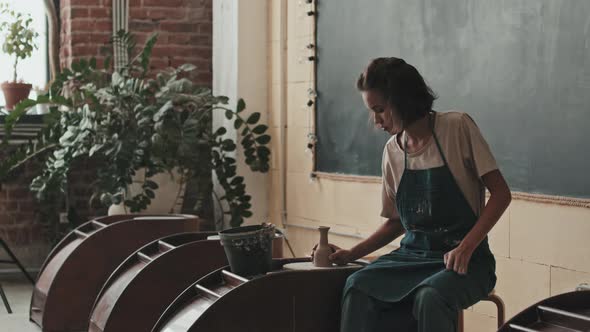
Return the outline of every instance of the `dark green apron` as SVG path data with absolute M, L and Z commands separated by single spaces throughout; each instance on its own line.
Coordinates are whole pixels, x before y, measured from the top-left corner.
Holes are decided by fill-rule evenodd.
M 430 286 L 436 289 L 453 308 L 461 309 L 469 307 L 488 295 L 495 285 L 495 260 L 489 249 L 487 238 L 483 240 L 473 253 L 466 275 L 461 275 L 451 270 L 446 270 L 443 260 L 443 255 L 458 246 L 462 240 L 475 224 L 478 218 L 467 201 L 449 169 L 447 161 L 434 131 L 434 123 L 430 120 L 430 125 L 434 139 L 443 161 L 444 166 L 421 170 L 410 170 L 407 166 L 407 141 L 404 146 L 405 160 L 405 168 L 396 194 L 397 208 L 406 232 L 399 249 L 382 256 L 372 263 L 349 277 L 344 290 L 344 297 L 350 288 L 354 288 L 375 299 L 391 303 L 402 301 L 421 286 Z

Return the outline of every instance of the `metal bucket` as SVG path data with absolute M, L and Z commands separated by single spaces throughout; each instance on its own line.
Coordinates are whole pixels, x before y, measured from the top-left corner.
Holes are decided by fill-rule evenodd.
M 264 224 L 260 225 L 256 225 L 233 228 L 219 232 L 220 239 L 227 257 L 232 272 L 241 276 L 250 276 L 263 274 L 271 270 L 272 256 L 272 243 L 275 236 L 275 227 L 271 224 Z

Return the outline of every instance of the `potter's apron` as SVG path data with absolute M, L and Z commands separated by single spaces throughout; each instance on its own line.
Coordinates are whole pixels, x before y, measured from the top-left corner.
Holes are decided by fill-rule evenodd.
M 431 120 L 430 127 L 444 166 L 421 170 L 410 170 L 407 166 L 407 140 L 404 145 L 405 166 L 396 196 L 398 210 L 405 232 L 400 248 L 382 256 L 372 263 L 349 277 L 345 286 L 344 295 L 352 287 L 378 300 L 392 303 L 401 301 L 421 286 L 430 286 L 436 289 L 448 302 L 453 308 L 467 308 L 486 296 L 493 288 L 496 282 L 495 271 L 495 260 L 489 249 L 487 236 L 473 252 L 466 275 L 461 275 L 451 270 L 446 270 L 442 255 L 457 247 L 474 225 L 478 218 L 471 208 L 449 169 L 447 161 L 434 131 L 434 120 Z

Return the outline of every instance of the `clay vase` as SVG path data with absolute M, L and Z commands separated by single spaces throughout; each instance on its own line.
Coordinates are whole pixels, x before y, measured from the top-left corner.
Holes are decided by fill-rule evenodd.
M 329 257 L 333 252 L 329 245 L 328 238 L 328 232 L 331 227 L 320 226 L 318 229 L 320 233 L 320 241 L 315 250 L 314 255 L 313 262 L 314 266 L 319 267 L 331 267 L 332 263 L 330 262 Z

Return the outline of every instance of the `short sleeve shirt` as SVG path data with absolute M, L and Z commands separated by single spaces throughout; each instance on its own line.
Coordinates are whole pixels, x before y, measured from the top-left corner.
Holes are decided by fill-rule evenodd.
M 434 131 L 440 143 L 448 164 L 449 168 L 462 192 L 476 215 L 480 215 L 485 203 L 485 186 L 482 180 L 482 176 L 494 170 L 498 169 L 496 161 L 488 145 L 474 121 L 470 116 L 462 112 L 451 111 L 442 113 L 435 112 Z M 396 194 L 404 169 L 404 152 L 398 141 L 396 134 L 387 143 L 384 149 L 382 164 L 382 209 L 381 216 L 387 218 L 395 218 L 399 216 L 396 207 Z M 438 167 L 444 164 L 433 137 L 418 151 L 408 154 L 408 168 L 417 170 Z

